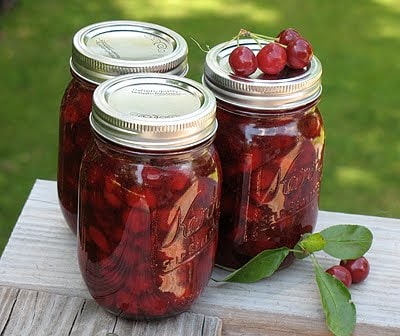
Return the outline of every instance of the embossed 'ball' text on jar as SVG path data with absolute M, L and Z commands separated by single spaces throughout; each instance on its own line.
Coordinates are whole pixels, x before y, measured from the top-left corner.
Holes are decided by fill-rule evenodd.
M 74 35 L 72 46 L 72 56 L 70 60 L 70 70 L 72 78 L 64 93 L 60 107 L 58 169 L 57 184 L 59 201 L 65 220 L 72 230 L 76 233 L 77 199 L 79 169 L 83 153 L 91 137 L 90 127 L 88 118 L 92 107 L 92 96 L 95 89 L 101 82 L 119 75 L 130 73 L 166 73 L 181 76 L 185 76 L 188 70 L 187 55 L 188 50 L 186 42 L 182 36 L 167 28 L 151 23 L 132 21 L 107 21 L 94 24 L 83 28 Z
M 264 75 L 258 71 L 248 78 L 235 76 L 231 70 L 228 62 L 229 54 L 237 45 L 235 41 L 214 46 L 207 54 L 203 78 L 203 82 L 217 97 L 217 117 L 219 125 L 215 143 L 221 158 L 223 173 L 220 226 L 216 263 L 225 268 L 236 269 L 263 250 L 286 246 L 292 248 L 304 233 L 312 232 L 315 226 L 318 213 L 319 195 L 323 162 L 325 135 L 322 117 L 317 106 L 321 95 L 321 75 L 322 71 L 320 61 L 314 56 L 306 69 L 298 70 L 285 69 L 277 76 L 273 77 Z M 239 42 L 257 53 L 260 47 L 252 39 L 244 39 Z M 295 258 L 290 254 L 281 266 L 288 266 Z
M 83 157 L 80 171 L 78 221 L 78 258 L 81 271 L 89 291 L 98 304 L 118 316 L 136 319 L 156 319 L 176 314 L 188 309 L 208 283 L 214 263 L 217 244 L 219 207 L 221 184 L 221 168 L 218 154 L 212 142 L 217 128 L 215 112 L 216 102 L 211 92 L 200 84 L 189 79 L 159 74 L 149 75 L 125 75 L 103 83 L 95 90 L 90 121 L 94 134 L 94 139 L 87 147 Z

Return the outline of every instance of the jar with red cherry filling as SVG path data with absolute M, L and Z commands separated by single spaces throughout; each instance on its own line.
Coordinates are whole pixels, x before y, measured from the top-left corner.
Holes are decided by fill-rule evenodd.
M 91 110 L 93 90 L 102 82 L 119 75 L 129 73 L 140 73 L 157 72 L 184 76 L 188 71 L 187 56 L 187 45 L 182 36 L 167 28 L 146 22 L 126 21 L 107 21 L 88 26 L 81 29 L 73 36 L 72 55 L 70 62 L 70 67 L 72 78 L 63 96 L 60 109 L 59 134 L 58 173 L 57 181 L 58 195 L 61 208 L 66 221 L 72 230 L 76 233 L 77 198 L 79 169 L 83 153 L 91 137 L 90 127 L 88 118 Z
M 284 246 L 293 247 L 302 235 L 313 230 L 317 219 L 325 136 L 322 117 L 317 106 L 321 96 L 321 65 L 315 55 L 306 69 L 300 70 L 292 70 L 285 68 L 278 76 L 267 76 L 258 71 L 248 78 L 239 77 L 233 74 L 229 66 L 228 59 L 230 53 L 237 45 L 235 41 L 214 46 L 207 54 L 203 79 L 204 84 L 213 91 L 217 99 L 217 115 L 219 126 L 215 142 L 221 158 L 223 173 L 219 243 L 217 251 L 216 263 L 222 267 L 235 270 L 263 250 L 276 248 Z M 240 44 L 248 47 L 257 53 L 260 47 L 253 39 L 240 40 Z M 295 259 L 290 254 L 283 263 L 282 267 L 289 265 Z
M 88 145 L 82 161 L 80 177 L 78 223 L 78 258 L 82 275 L 93 298 L 105 309 L 119 316 L 135 319 L 156 319 L 176 314 L 188 309 L 201 293 L 209 280 L 216 252 L 221 181 L 221 170 L 219 157 L 212 143 L 217 127 L 215 115 L 215 99 L 211 92 L 200 84 L 188 79 L 159 74 L 137 76 L 125 75 L 101 84 L 95 91 L 90 121 L 94 134 L 94 142 Z

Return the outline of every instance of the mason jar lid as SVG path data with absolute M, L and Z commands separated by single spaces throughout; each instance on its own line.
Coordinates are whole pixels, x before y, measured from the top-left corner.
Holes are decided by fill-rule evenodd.
M 146 73 L 150 72 L 163 73 L 185 76 L 188 70 L 188 64 L 187 60 L 188 48 L 185 39 L 177 33 L 165 27 L 150 23 L 120 20 L 97 23 L 83 28 L 76 33 L 73 38 L 72 53 L 70 65 L 73 72 L 88 81 L 97 84 L 115 76 L 130 73 Z
M 317 99 L 320 95 L 322 90 L 321 81 L 322 69 L 321 64 L 317 57 L 313 56 L 310 65 L 304 70 L 297 70 L 289 71 L 281 78 L 267 78 L 259 69 L 249 77 L 241 77 L 234 74 L 231 69 L 229 63 L 229 55 L 237 46 L 236 40 L 217 45 L 208 51 L 206 58 L 203 79 L 203 84 L 212 90 L 217 98 L 223 101 L 239 106 L 259 110 L 271 110 L 290 109 L 307 104 Z M 241 39 L 239 45 L 249 47 L 256 55 L 261 47 L 252 39 Z
M 92 127 L 98 134 L 112 142 L 128 147 L 156 151 L 164 151 L 180 149 L 190 147 L 210 139 L 215 133 L 217 128 L 216 113 L 216 102 L 213 93 L 199 83 L 189 79 L 167 74 L 128 74 L 111 79 L 99 85 L 94 91 L 92 112 L 90 116 L 90 122 Z

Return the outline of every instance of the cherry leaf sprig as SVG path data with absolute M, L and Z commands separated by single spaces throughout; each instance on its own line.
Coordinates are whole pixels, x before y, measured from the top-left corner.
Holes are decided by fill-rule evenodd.
M 240 268 L 230 274 L 225 278 L 221 281 L 228 282 L 252 283 L 260 280 L 267 277 L 271 276 L 279 267 L 285 258 L 289 253 L 289 249 L 285 247 L 281 247 L 283 248 L 265 250 L 260 253 L 253 258 L 247 263 Z
M 356 323 L 356 308 L 351 299 L 351 295 L 347 287 L 342 282 L 323 270 L 313 255 L 310 257 L 312 258 L 316 277 L 316 280 L 319 290 L 328 328 L 334 335 L 341 336 L 351 335 Z
M 340 224 L 332 226 L 321 231 L 311 234 L 305 234 L 298 242 L 292 250 L 286 247 L 274 249 L 265 250 L 261 252 L 240 268 L 231 273 L 223 279 L 215 281 L 227 282 L 252 283 L 270 276 L 277 270 L 285 258 L 291 252 L 299 259 L 310 257 L 315 273 L 315 278 L 319 291 L 328 329 L 336 336 L 346 336 L 351 335 L 356 323 L 356 308 L 351 299 L 351 295 L 347 287 L 340 281 L 322 269 L 314 253 L 319 251 L 323 251 L 328 254 L 336 258 L 347 260 L 360 258 L 368 251 L 371 246 L 373 238 L 372 232 L 364 226 L 351 224 Z

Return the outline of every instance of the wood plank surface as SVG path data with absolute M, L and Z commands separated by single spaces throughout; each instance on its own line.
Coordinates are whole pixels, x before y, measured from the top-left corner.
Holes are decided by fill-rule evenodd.
M 30 290 L 5 287 L 0 287 L 0 335 L 5 336 L 136 336 L 176 336 L 216 336 L 221 335 L 222 321 L 218 318 L 189 312 L 170 318 L 161 320 L 156 322 L 132 321 L 121 319 L 104 311 L 93 300 Z
M 192 307 L 191 312 L 220 317 L 223 322 L 222 335 L 329 335 L 325 325 L 323 313 L 311 263 L 306 259 L 295 262 L 291 267 L 278 272 L 270 278 L 254 284 L 235 284 L 210 282 L 200 298 Z M 18 220 L 0 261 L 0 285 L 50 292 L 54 294 L 81 297 L 87 299 L 91 298 L 80 275 L 77 262 L 75 237 L 65 223 L 59 208 L 55 182 L 51 181 L 37 180 Z M 374 235 L 374 241 L 371 249 L 367 254 L 371 267 L 370 275 L 366 281 L 351 287 L 352 298 L 357 307 L 357 324 L 354 335 L 400 335 L 400 238 L 400 219 L 357 215 L 320 211 L 316 231 L 334 224 L 348 223 L 365 225 L 370 228 Z M 317 254 L 321 265 L 327 268 L 339 261 L 324 254 Z M 222 278 L 227 272 L 215 268 L 213 277 Z

